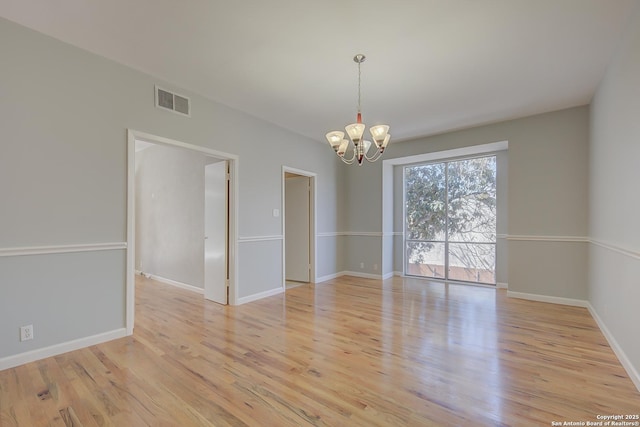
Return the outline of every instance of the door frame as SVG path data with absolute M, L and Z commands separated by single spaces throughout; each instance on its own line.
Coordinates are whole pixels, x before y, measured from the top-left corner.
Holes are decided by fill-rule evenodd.
M 155 144 L 182 148 L 227 161 L 229 166 L 230 188 L 228 202 L 229 213 L 228 218 L 228 236 L 229 294 L 228 303 L 232 305 L 238 305 L 238 292 L 237 285 L 238 271 L 237 248 L 238 226 L 237 222 L 239 157 L 236 155 L 195 145 L 134 130 L 127 128 L 127 235 L 126 258 L 126 290 L 125 294 L 126 304 L 125 321 L 127 334 L 132 336 L 134 327 L 135 305 L 135 143 L 137 139 Z
M 282 284 L 283 290 L 286 290 L 286 224 L 285 199 L 286 195 L 285 186 L 286 173 L 290 173 L 307 177 L 309 178 L 310 186 L 310 207 L 309 211 L 310 235 L 309 237 L 310 269 L 309 275 L 310 283 L 316 283 L 316 266 L 317 262 L 316 255 L 317 254 L 316 247 L 316 196 L 317 174 L 313 172 L 303 170 L 283 165 L 282 168 L 282 203 L 281 208 L 282 248 Z
M 425 162 L 402 165 L 402 205 L 403 241 L 402 245 L 403 255 L 403 276 L 408 277 L 416 277 L 431 280 L 495 287 L 497 284 L 497 249 L 498 245 L 497 238 L 494 242 L 450 241 L 449 230 L 450 212 L 449 191 L 449 163 L 494 157 L 495 161 L 497 174 L 498 152 L 489 152 L 473 155 L 444 158 Z M 407 203 L 406 199 L 407 179 L 406 170 L 410 168 L 427 166 L 444 165 L 444 182 L 445 228 L 444 240 L 435 240 L 407 239 Z M 450 244 L 482 244 L 493 245 L 494 257 L 494 269 L 493 271 L 494 279 L 493 283 L 456 279 L 450 278 Z M 417 274 L 410 274 L 407 272 L 409 263 L 407 246 L 409 240 L 430 243 L 439 243 L 443 244 L 444 257 L 443 262 L 443 268 L 444 272 L 443 277 L 431 276 L 425 276 Z M 496 214 L 495 235 L 497 236 L 497 203 L 496 206 Z M 498 181 L 495 181 L 496 202 L 497 200 Z

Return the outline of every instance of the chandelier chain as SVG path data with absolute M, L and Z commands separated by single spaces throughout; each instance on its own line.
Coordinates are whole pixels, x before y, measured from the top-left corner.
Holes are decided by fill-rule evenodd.
M 358 62 L 358 113 L 361 113 L 361 62 L 362 61 Z

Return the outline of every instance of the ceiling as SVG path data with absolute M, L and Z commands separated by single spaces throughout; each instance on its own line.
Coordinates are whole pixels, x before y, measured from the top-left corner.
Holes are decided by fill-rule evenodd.
M 362 67 L 362 101 L 363 123 L 391 125 L 392 142 L 589 103 L 619 42 L 629 16 L 640 0 L 323 0 L 0 0 L 0 16 L 129 66 L 315 140 L 324 142 L 324 134 L 355 121 L 357 98 L 357 67 L 352 58 L 358 52 L 368 56 Z

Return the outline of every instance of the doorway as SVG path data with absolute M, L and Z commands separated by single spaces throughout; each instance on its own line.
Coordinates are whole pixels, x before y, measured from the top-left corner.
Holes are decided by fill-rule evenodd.
M 237 182 L 237 156 L 177 141 L 129 130 L 128 135 L 128 169 L 127 182 L 128 188 L 127 211 L 127 300 L 126 327 L 129 334 L 133 333 L 135 298 L 136 244 L 136 145 L 145 144 L 149 146 L 169 148 L 175 153 L 183 152 L 186 157 L 196 158 L 198 165 L 192 173 L 198 182 L 198 189 L 183 187 L 184 191 L 195 193 L 191 199 L 197 202 L 174 203 L 181 214 L 194 216 L 194 227 L 187 229 L 191 233 L 188 237 L 175 232 L 173 237 L 186 240 L 195 247 L 200 247 L 198 262 L 195 268 L 201 275 L 195 279 L 199 286 L 185 286 L 203 294 L 205 298 L 224 304 L 237 304 L 236 289 L 237 263 L 235 258 L 237 229 L 236 219 Z M 149 195 L 157 200 L 163 197 L 163 193 Z M 169 279 L 168 283 L 181 286 L 180 280 L 173 283 Z M 169 224 L 164 224 L 164 228 L 174 228 Z M 198 256 L 191 251 L 192 260 Z M 173 174 L 174 170 L 163 173 Z
M 315 174 L 309 172 L 283 166 L 283 229 L 284 233 L 283 256 L 284 287 L 289 288 L 315 282 Z

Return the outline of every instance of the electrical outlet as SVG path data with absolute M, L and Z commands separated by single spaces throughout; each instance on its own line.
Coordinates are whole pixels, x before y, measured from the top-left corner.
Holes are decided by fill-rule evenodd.
M 378 267 L 378 266 L 377 264 L 373 264 L 373 270 L 376 271 L 377 271 Z
M 20 327 L 20 340 L 23 341 L 32 340 L 33 338 L 33 325 L 28 325 L 26 326 Z
M 362 261 L 360 264 L 360 268 L 363 269 L 364 268 L 364 264 Z

